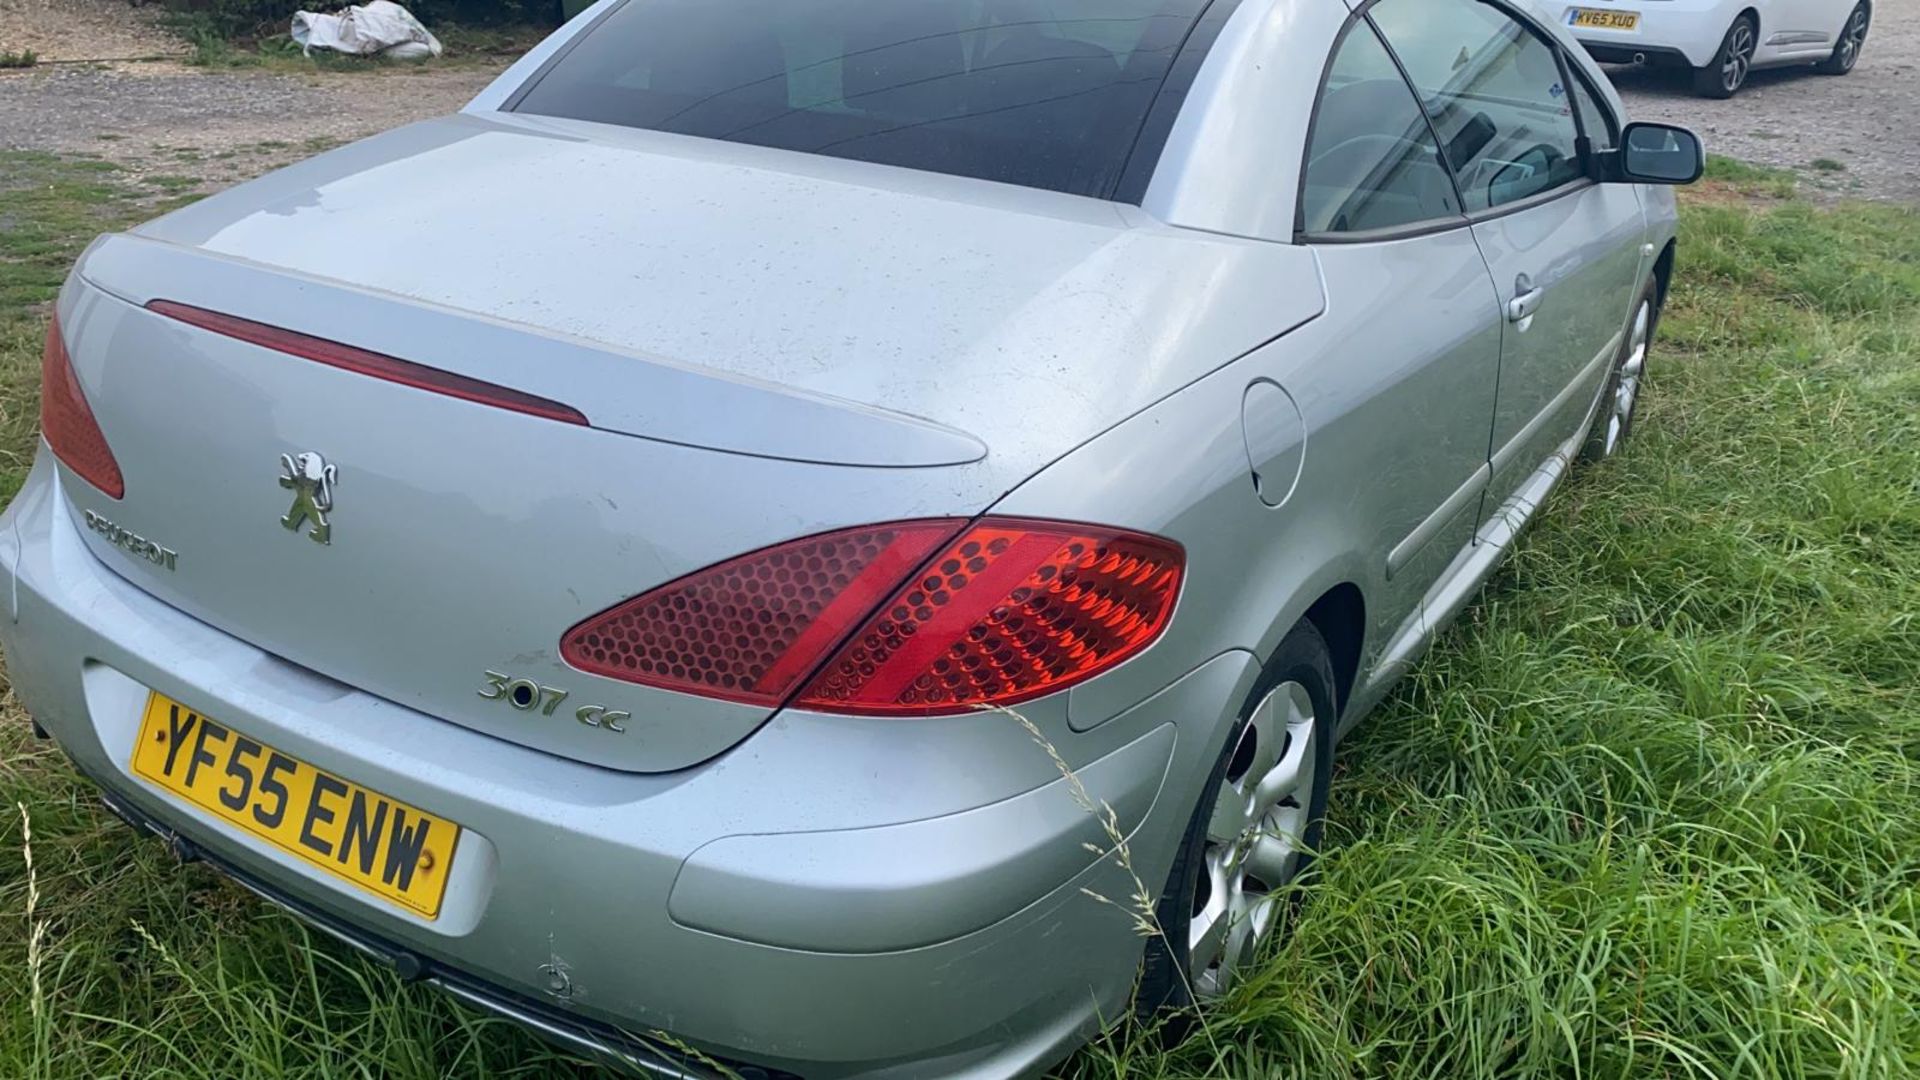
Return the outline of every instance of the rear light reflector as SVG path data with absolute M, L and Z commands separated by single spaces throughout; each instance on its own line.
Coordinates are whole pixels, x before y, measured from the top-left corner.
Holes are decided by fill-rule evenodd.
M 57 318 L 50 324 L 43 349 L 41 399 L 41 426 L 43 435 L 54 452 L 74 473 L 117 501 L 124 496 L 124 481 L 117 462 L 82 391 L 72 367 Z
M 778 706 L 840 640 L 964 523 L 957 521 L 924 521 L 832 532 L 764 549 L 695 573 L 623 603 L 573 627 L 562 640 L 563 659 L 583 671 L 632 682 L 754 704 Z
M 480 404 L 577 425 L 588 426 L 587 418 L 574 408 L 552 400 L 409 361 L 253 321 L 158 298 L 145 304 L 150 311 L 227 337 L 341 369 Z
M 786 703 L 821 711 L 881 716 L 934 715 L 1016 703 L 1065 689 L 1122 663 L 1152 643 L 1170 619 L 1183 575 L 1184 554 L 1177 545 L 1159 538 L 1101 527 L 991 517 L 969 525 L 956 521 L 905 522 L 830 533 L 771 547 L 690 575 L 597 615 L 566 632 L 562 657 L 581 670 L 647 685 L 768 706 Z

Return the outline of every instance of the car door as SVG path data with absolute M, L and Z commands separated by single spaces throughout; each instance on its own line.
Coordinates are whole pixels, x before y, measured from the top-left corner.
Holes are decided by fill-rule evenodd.
M 1763 48 L 1785 55 L 1809 53 L 1822 56 L 1831 49 L 1839 32 L 1856 0 L 1773 0 L 1761 13 L 1762 24 L 1759 41 Z
M 1595 184 L 1574 98 L 1598 99 L 1547 34 L 1503 5 L 1484 0 L 1379 0 L 1369 12 L 1420 92 L 1458 181 L 1465 211 L 1501 299 L 1504 319 L 1499 377 L 1489 449 L 1492 477 L 1486 511 L 1491 515 L 1547 458 L 1577 433 L 1599 392 L 1651 254 L 1645 251 L 1645 215 L 1633 186 Z
M 1424 638 L 1421 599 L 1456 554 L 1471 542 L 1488 476 L 1487 441 L 1494 410 L 1502 326 L 1498 297 L 1429 123 L 1417 99 L 1372 27 L 1358 16 L 1347 24 L 1328 66 L 1309 136 L 1297 226 L 1301 241 L 1316 250 L 1328 299 L 1328 313 L 1299 333 L 1330 335 L 1320 350 L 1329 358 L 1316 383 L 1297 388 L 1313 400 L 1342 396 L 1343 421 L 1317 438 L 1316 450 L 1344 463 L 1354 476 L 1353 497 L 1383 563 L 1384 624 L 1396 628 L 1379 656 L 1387 666 L 1405 659 Z

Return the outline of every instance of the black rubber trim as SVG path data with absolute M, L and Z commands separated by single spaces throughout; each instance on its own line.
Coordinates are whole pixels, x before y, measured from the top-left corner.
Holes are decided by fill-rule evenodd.
M 1312 159 L 1312 149 L 1331 71 L 1354 26 L 1363 18 L 1363 8 L 1349 14 L 1336 36 L 1324 60 L 1312 102 L 1298 171 L 1293 229 L 1295 243 L 1301 243 L 1313 237 L 1305 229 L 1304 210 L 1307 175 Z
M 1590 179 L 1599 181 L 1598 163 L 1593 141 L 1575 90 L 1578 76 L 1572 56 L 1556 42 L 1548 42 L 1560 75 L 1562 89 L 1569 115 L 1573 118 L 1576 131 L 1575 152 L 1580 162 L 1582 173 Z M 1588 92 L 1592 100 L 1599 101 L 1588 85 Z
M 1570 54 L 1563 54 L 1564 67 L 1571 77 L 1583 87 L 1587 97 L 1601 113 L 1600 119 L 1608 137 L 1617 149 L 1624 124 L 1593 82 Z M 1583 112 L 1578 108 L 1578 100 L 1571 101 L 1576 117 L 1581 117 L 1582 135 L 1591 141 L 1593 132 L 1587 130 Z
M 1467 219 L 1476 224 L 1501 218 L 1581 193 L 1598 185 L 1594 180 L 1584 175 L 1560 186 L 1514 201 L 1469 214 Z
M 1435 219 L 1410 225 L 1340 233 L 1296 233 L 1295 243 L 1325 246 L 1379 243 L 1418 238 L 1468 228 L 1472 223 L 1467 217 L 1459 217 Z
M 611 1025 L 572 1014 L 504 988 L 389 941 L 293 897 L 195 843 L 129 802 L 73 761 L 76 771 L 98 787 L 101 801 L 111 813 L 136 828 L 153 833 L 183 862 L 202 861 L 250 892 L 356 950 L 386 963 L 404 980 L 429 982 L 469 1005 L 518 1021 L 529 1031 L 571 1051 L 582 1054 L 629 1074 L 671 1080 L 719 1080 L 730 1075 L 746 1080 L 802 1080 L 795 1074 L 713 1057 L 707 1060 L 665 1047 Z M 728 1071 L 715 1071 L 713 1063 Z

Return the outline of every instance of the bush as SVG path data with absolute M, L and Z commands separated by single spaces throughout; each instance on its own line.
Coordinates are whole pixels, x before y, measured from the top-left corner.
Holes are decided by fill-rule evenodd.
M 292 14 L 301 10 L 330 11 L 346 6 L 348 0 L 161 0 L 173 15 L 176 27 L 191 40 L 200 41 L 210 38 L 250 40 L 287 30 Z M 561 21 L 560 0 L 399 0 L 425 24 L 452 23 L 471 25 L 538 24 L 556 25 Z

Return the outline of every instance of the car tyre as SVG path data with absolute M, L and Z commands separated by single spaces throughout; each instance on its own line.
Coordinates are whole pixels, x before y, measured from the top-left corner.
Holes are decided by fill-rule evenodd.
M 1731 98 L 1746 82 L 1758 40 L 1758 24 L 1750 15 L 1742 14 L 1734 20 L 1715 55 L 1706 66 L 1694 69 L 1693 88 L 1697 95 L 1719 99 Z
M 1651 282 L 1637 299 L 1625 339 L 1610 371 L 1596 415 L 1582 451 L 1583 461 L 1596 462 L 1618 455 L 1632 431 L 1638 407 L 1646 389 L 1647 363 L 1660 312 L 1658 287 Z
M 1148 939 L 1136 1007 L 1143 1020 L 1185 1011 L 1225 993 L 1280 921 L 1283 888 L 1304 874 L 1321 843 L 1332 768 L 1337 716 L 1330 652 L 1315 625 L 1303 620 L 1281 641 L 1211 771 L 1155 908 L 1160 933 Z M 1268 794 L 1276 798 L 1270 808 L 1260 805 Z
M 1860 2 L 1853 8 L 1832 54 L 1825 60 L 1816 65 L 1816 70 L 1822 74 L 1839 76 L 1849 74 L 1856 66 L 1871 24 L 1871 8 L 1866 2 Z

